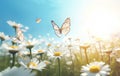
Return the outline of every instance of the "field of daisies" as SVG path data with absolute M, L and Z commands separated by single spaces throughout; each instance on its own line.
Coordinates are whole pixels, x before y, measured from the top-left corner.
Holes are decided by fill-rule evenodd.
M 13 36 L 9 36 L 5 34 L 3 33 L 5 32 L 0 32 L 0 76 L 120 76 L 120 40 L 119 35 L 117 35 L 113 36 L 110 40 L 106 40 L 96 37 L 91 37 L 90 40 L 92 41 L 88 42 L 81 42 L 80 38 L 66 37 L 64 39 L 58 40 L 49 37 L 47 38 L 41 37 L 35 38 L 31 35 L 25 36 L 23 34 L 28 28 L 21 25 L 13 21 L 7 21 L 9 27 L 9 25 L 14 28 L 12 29 L 15 31 L 15 35 Z

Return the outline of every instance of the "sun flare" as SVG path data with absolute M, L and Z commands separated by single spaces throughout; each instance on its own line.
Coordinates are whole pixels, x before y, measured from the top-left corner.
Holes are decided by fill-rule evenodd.
M 115 1 L 110 1 L 108 2 L 103 0 L 99 1 L 92 0 L 92 2 L 90 3 L 82 3 L 85 5 L 81 6 L 84 8 L 80 10 L 79 10 L 77 14 L 75 14 L 75 17 L 77 17 L 77 19 L 72 19 L 75 21 L 80 21 L 78 22 L 73 22 L 74 25 L 78 25 L 79 26 L 72 28 L 76 30 L 73 30 L 78 32 L 74 32 L 80 35 L 80 37 L 82 37 L 85 41 L 86 36 L 87 38 L 89 34 L 89 36 L 94 36 L 99 37 L 103 39 L 109 39 L 113 34 L 118 33 L 120 29 L 119 30 L 120 26 L 120 22 L 119 20 L 120 14 L 119 16 L 120 10 L 117 8 L 120 7 Z M 75 23 L 77 24 L 74 24 Z
M 117 24 L 116 25 L 117 21 L 116 19 L 118 19 L 111 13 L 109 12 L 111 11 L 102 10 L 98 9 L 100 10 L 94 10 L 90 16 L 91 16 L 90 19 L 91 17 L 90 22 L 91 23 L 90 26 L 87 26 L 89 31 L 89 33 L 90 33 L 95 36 L 101 37 L 102 38 L 107 39 L 115 32 L 117 32 L 117 28 L 120 26 Z

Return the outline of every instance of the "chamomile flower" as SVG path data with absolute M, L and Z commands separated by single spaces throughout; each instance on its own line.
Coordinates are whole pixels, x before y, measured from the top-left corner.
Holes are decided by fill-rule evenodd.
M 48 65 L 52 63 L 46 60 L 42 61 L 47 65 Z
M 9 45 L 4 43 L 2 46 L 2 48 L 3 46 L 5 50 L 6 50 L 10 53 L 16 53 L 20 51 L 21 49 L 22 51 L 22 46 L 13 45 Z
M 33 48 L 33 47 L 39 43 L 37 39 L 33 39 L 31 40 L 27 40 L 22 43 L 22 45 L 29 49 Z
M 43 60 L 43 55 L 45 54 L 46 50 L 44 49 L 39 48 L 32 50 L 36 53 L 35 54 L 39 60 L 39 61 L 42 60 Z
M 47 51 L 47 54 L 51 60 L 53 58 L 57 59 L 57 58 L 61 59 L 61 57 L 65 55 L 67 53 L 66 49 L 67 50 L 65 46 L 60 44 L 58 45 L 57 45 L 53 48 L 55 49 L 49 49 L 51 50 Z
M 9 38 L 10 37 L 6 35 L 2 32 L 0 32 L 0 37 L 1 41 L 8 40 Z
M 12 68 L 8 67 L 8 68 L 1 72 L 0 71 L 0 76 L 35 76 L 35 73 L 31 72 L 31 70 L 29 69 L 27 69 L 23 67 L 14 67 Z
M 11 41 L 13 45 L 18 44 L 22 43 L 21 42 L 21 41 L 14 37 L 11 39 Z
M 92 63 L 85 65 L 87 66 L 82 66 L 81 72 L 82 72 L 80 76 L 106 76 L 110 74 L 109 72 L 110 70 L 109 65 L 105 65 L 105 63 L 103 62 L 92 62 Z
M 37 55 L 41 55 L 45 53 L 47 51 L 44 49 L 38 48 L 33 50 Z
M 5 43 L 3 44 L 2 44 L 1 48 L 2 46 L 3 50 L 7 51 L 12 54 L 15 53 L 16 53 L 22 50 L 22 46 L 18 45 L 9 45 Z
M 19 63 L 26 68 L 35 69 L 41 71 L 44 69 L 45 69 L 46 65 L 46 63 L 44 62 L 40 62 L 35 58 L 34 58 L 30 60 L 30 58 L 28 56 L 27 58 L 23 58 L 19 59 Z
M 22 50 L 22 47 L 15 45 L 9 45 L 4 43 L 2 46 L 7 50 L 5 51 L 8 51 L 12 57 L 12 62 L 11 66 L 12 68 L 15 64 L 15 59 L 16 55 L 15 57 L 16 53 L 17 53 Z
M 19 24 L 14 21 L 8 20 L 7 23 L 14 28 L 16 28 L 14 29 L 24 26 L 21 24 Z
M 39 44 L 39 41 L 36 39 L 30 39 L 32 40 L 27 40 L 22 43 L 22 47 L 23 46 L 27 49 L 28 49 L 30 53 L 30 57 L 32 60 L 32 50 L 35 46 L 35 45 Z
M 90 44 L 88 43 L 82 43 L 84 44 L 80 44 L 80 47 L 84 49 L 86 49 L 90 47 Z
M 44 50 L 38 50 L 38 52 L 37 50 L 38 54 L 42 54 L 46 51 Z

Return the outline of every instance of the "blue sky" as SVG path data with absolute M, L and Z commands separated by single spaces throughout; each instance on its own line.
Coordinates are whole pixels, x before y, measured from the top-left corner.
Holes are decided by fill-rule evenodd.
M 3 31 L 7 34 L 12 34 L 14 30 L 9 26 L 8 25 L 6 22 L 7 20 L 11 20 L 16 22 L 19 23 L 23 24 L 24 26 L 28 26 L 30 28 L 26 34 L 30 33 L 31 34 L 34 36 L 40 35 L 38 34 L 45 35 L 46 33 L 50 33 L 52 32 L 52 28 L 50 23 L 51 19 L 53 19 L 58 18 L 55 16 L 59 16 L 59 12 L 60 10 L 58 5 L 54 6 L 54 3 L 53 3 L 48 0 L 44 1 L 46 0 L 1 0 L 0 3 L 0 14 L 1 12 L 0 17 L 0 31 Z M 35 22 L 36 18 L 41 18 L 42 20 L 40 24 L 38 24 Z
M 83 38 L 87 37 L 86 34 L 89 31 L 91 34 L 101 36 L 105 36 L 112 32 L 116 31 L 114 30 L 119 30 L 120 24 L 120 1 L 118 0 L 0 0 L 0 32 L 3 32 L 8 35 L 13 35 L 14 30 L 6 23 L 6 21 L 11 20 L 29 27 L 29 30 L 24 35 L 31 34 L 35 37 L 39 36 L 37 35 L 47 36 L 47 33 L 49 33 L 51 37 L 56 37 L 51 24 L 51 20 L 54 20 L 60 27 L 64 21 L 67 17 L 70 17 L 71 19 L 71 30 L 69 34 L 67 35 L 78 36 L 83 37 Z M 38 24 L 35 22 L 36 18 L 41 18 L 41 22 Z M 107 28 L 107 32 L 106 30 Z
M 53 0 L 54 1 L 50 0 L 1 0 L 0 3 L 0 29 L 1 33 L 2 31 L 6 33 L 4 34 L 9 34 L 9 35 L 13 34 L 14 30 L 6 23 L 6 21 L 11 20 L 16 22 L 19 23 L 23 24 L 24 26 L 28 26 L 29 28 L 29 30 L 24 34 L 28 35 L 26 34 L 33 34 L 31 35 L 36 36 L 40 35 L 44 36 L 48 33 L 50 33 L 51 36 L 54 36 L 54 32 L 51 24 L 51 20 L 55 20 L 58 25 L 60 25 L 61 27 L 61 25 L 65 19 L 65 18 L 69 16 L 65 15 L 63 17 L 62 13 L 61 13 L 64 7 L 67 9 L 70 8 L 62 2 L 60 1 L 53 2 L 55 1 Z M 41 18 L 41 22 L 38 24 L 34 21 L 38 18 Z M 68 2 L 66 1 L 66 3 L 70 3 Z M 62 6 L 63 5 L 65 6 Z

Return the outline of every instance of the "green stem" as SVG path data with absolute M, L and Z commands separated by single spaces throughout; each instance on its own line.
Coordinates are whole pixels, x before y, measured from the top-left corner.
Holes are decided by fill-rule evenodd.
M 15 36 L 17 36 L 17 28 L 15 28 Z
M 109 64 L 110 66 L 111 59 L 110 54 L 109 57 Z
M 40 76 L 42 76 L 42 72 L 40 70 Z
M 41 53 L 40 55 L 41 61 L 43 56 Z
M 72 63 L 71 69 L 73 70 L 71 71 L 73 74 L 73 76 L 74 76 L 74 63 L 72 62 L 74 62 L 72 58 L 72 50 L 70 48 L 70 55 Z
M 88 49 L 84 49 L 86 58 L 87 65 L 89 62 L 88 61 L 87 50 Z
M 12 56 L 13 56 L 12 61 L 12 65 L 11 66 L 12 68 L 15 64 L 15 53 L 13 53 Z
M 30 59 L 32 59 L 32 52 L 31 48 L 29 49 L 30 53 Z
M 82 51 L 80 46 L 79 45 L 80 53 L 81 62 L 83 62 L 83 61 L 82 58 L 83 60 L 82 55 Z
M 42 54 L 38 54 L 40 55 L 39 60 L 39 62 L 42 60 L 43 56 Z
M 60 76 L 60 59 L 58 58 L 57 57 L 58 61 L 58 76 Z

